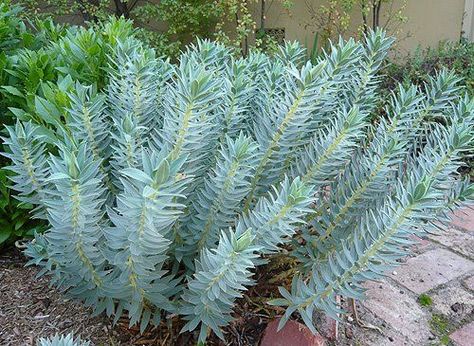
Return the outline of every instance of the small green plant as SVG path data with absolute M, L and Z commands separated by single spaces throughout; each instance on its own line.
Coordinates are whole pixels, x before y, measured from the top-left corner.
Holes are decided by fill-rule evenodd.
M 432 305 L 432 298 L 426 294 L 422 294 L 418 297 L 418 301 L 420 305 L 424 307 L 428 307 Z
M 433 314 L 433 315 L 429 322 L 431 329 L 440 339 L 441 346 L 442 345 L 447 345 L 450 343 L 449 334 L 452 330 L 452 328 L 451 324 L 446 316 L 439 314 Z
M 45 235 L 37 235 L 26 251 L 32 263 L 40 265 L 62 289 L 93 307 L 95 313 L 104 312 L 118 319 L 127 312 L 131 325 L 139 324 L 141 330 L 175 314 L 183 319 L 182 333 L 199 330 L 198 342 L 204 342 L 211 331 L 224 339 L 223 329 L 232 321 L 234 304 L 254 282 L 252 278 L 256 266 L 264 266 L 273 255 L 290 256 L 297 264 L 291 287 L 280 287 L 280 297 L 268 302 L 286 309 L 281 326 L 296 312 L 315 333 L 312 316 L 316 308 L 336 317 L 341 312 L 336 296 L 363 299 L 365 281 L 379 279 L 407 253 L 413 235 L 421 235 L 447 221 L 452 210 L 473 200 L 474 187 L 457 173 L 463 155 L 474 145 L 474 101 L 462 93 L 457 76 L 445 70 L 429 80 L 424 93 L 415 86 L 399 86 L 392 95 L 384 117 L 375 125 L 369 121 L 380 97 L 378 73 L 393 40 L 380 31 L 370 32 L 362 42 L 340 40 L 314 64 L 305 61 L 306 51 L 296 43 L 288 43 L 273 56 L 256 51 L 243 58 L 235 58 L 226 46 L 202 40 L 185 51 L 176 64 L 156 57 L 154 51 L 133 41 L 115 52 L 108 69 L 108 86 L 102 90 L 76 82 L 67 93 L 69 103 L 62 114 L 63 122 L 48 125 L 56 140 L 49 143 L 41 125 L 32 121 L 18 121 L 8 128 L 5 140 L 14 186 L 20 200 L 34 205 L 33 216 L 47 219 L 49 227 Z
M 440 339 L 441 346 L 442 345 L 449 345 L 451 341 L 450 340 L 449 335 L 443 335 Z

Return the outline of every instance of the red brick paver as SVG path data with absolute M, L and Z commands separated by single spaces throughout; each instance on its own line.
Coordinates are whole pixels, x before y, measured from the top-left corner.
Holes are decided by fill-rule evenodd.
M 464 282 L 463 282 L 466 288 L 472 291 L 474 291 L 474 275 L 464 280 Z
M 325 342 L 323 337 L 319 335 L 313 335 L 311 331 L 304 325 L 295 321 L 290 320 L 285 325 L 278 333 L 277 330 L 279 320 L 275 320 L 270 322 L 265 331 L 265 333 L 260 346 L 324 346 Z
M 474 231 L 474 209 L 465 207 L 467 208 L 462 208 L 455 211 L 453 215 L 451 223 L 457 228 L 467 231 Z
M 449 229 L 444 232 L 438 235 L 430 235 L 429 237 L 430 239 L 440 243 L 445 246 L 465 256 L 474 260 L 474 229 L 471 231 L 462 231 L 454 229 Z
M 458 346 L 470 346 L 474 345 L 474 321 L 452 333 L 450 337 L 453 342 Z
M 448 317 L 454 322 L 454 321 L 458 322 L 470 316 L 474 313 L 474 294 L 463 288 L 457 281 L 447 286 L 430 295 L 433 302 L 433 307 L 444 315 Z
M 438 286 L 465 274 L 474 269 L 474 262 L 468 260 L 445 249 L 438 248 L 426 252 L 414 258 L 410 258 L 404 265 L 397 269 L 397 275 L 390 276 L 399 283 L 414 292 L 418 294 L 424 293 Z
M 384 321 L 394 329 L 407 338 L 412 344 L 423 345 L 427 343 L 431 334 L 428 323 L 428 316 L 420 307 L 417 303 L 416 300 L 404 291 L 387 282 L 378 283 L 374 282 L 370 282 L 365 285 L 368 289 L 367 295 L 368 299 L 362 303 L 365 307 L 379 318 Z

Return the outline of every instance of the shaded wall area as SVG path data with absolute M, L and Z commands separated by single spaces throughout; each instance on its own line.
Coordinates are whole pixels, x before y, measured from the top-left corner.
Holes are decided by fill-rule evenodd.
M 403 0 L 396 0 L 392 7 L 386 5 L 381 8 L 381 23 L 385 23 L 390 18 L 393 24 L 388 27 L 389 32 L 395 33 L 398 38 L 398 51 L 402 54 L 414 51 L 419 46 L 423 48 L 437 45 L 440 40 L 458 41 L 461 36 L 465 11 L 466 0 L 408 0 L 403 14 L 407 17 L 406 22 L 401 23 L 392 17 L 403 4 Z M 316 9 L 323 4 L 325 0 L 295 0 L 294 5 L 289 13 L 278 0 L 267 1 L 267 7 L 265 23 L 266 28 L 285 28 L 285 38 L 289 40 L 298 40 L 312 46 L 315 33 L 318 29 L 316 21 L 312 17 L 312 9 Z M 346 36 L 357 34 L 357 28 L 362 22 L 360 11 L 354 11 L 351 17 L 351 23 Z M 261 14 L 259 5 L 253 7 L 254 18 L 259 26 Z

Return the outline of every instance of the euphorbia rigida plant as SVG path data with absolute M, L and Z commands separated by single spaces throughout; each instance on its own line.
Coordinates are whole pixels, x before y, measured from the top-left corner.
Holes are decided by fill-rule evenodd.
M 32 263 L 42 266 L 54 283 L 98 312 L 119 317 L 127 312 L 131 325 L 139 323 L 142 330 L 150 323 L 157 324 L 162 317 L 178 313 L 186 322 L 182 331 L 199 330 L 199 341 L 203 342 L 211 331 L 224 338 L 222 328 L 231 322 L 234 304 L 253 283 L 252 277 L 255 266 L 265 266 L 269 258 L 283 252 L 299 262 L 290 287 L 280 287 L 281 297 L 268 302 L 286 308 L 281 325 L 297 312 L 313 332 L 312 313 L 319 309 L 334 317 L 341 312 L 336 296 L 363 299 L 363 282 L 378 279 L 408 253 L 414 237 L 435 231 L 453 209 L 472 199 L 474 187 L 458 173 L 464 156 L 473 146 L 474 103 L 457 85 L 458 77 L 443 70 L 422 88 L 399 85 L 382 111 L 378 84 L 381 78 L 379 71 L 393 40 L 380 31 L 369 33 L 363 42 L 341 40 L 314 64 L 305 61 L 305 52 L 298 44 L 288 43 L 273 57 L 255 51 L 244 58 L 237 58 L 222 45 L 202 40 L 183 53 L 176 64 L 155 57 L 153 51 L 135 43 L 119 45 L 111 62 L 106 92 L 77 83 L 69 95 L 70 105 L 63 122 L 54 130 L 58 140 L 53 144 L 45 143 L 39 124 L 18 121 L 4 140 L 9 150 L 14 187 L 22 200 L 35 205 L 34 215 L 48 220 L 49 230 L 31 243 L 27 251 Z

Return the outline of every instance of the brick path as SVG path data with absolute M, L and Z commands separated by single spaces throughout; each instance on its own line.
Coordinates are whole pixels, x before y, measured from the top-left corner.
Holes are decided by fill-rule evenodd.
M 465 209 L 457 212 L 448 228 L 439 235 L 429 235 L 424 239 L 419 239 L 412 256 L 407 259 L 382 282 L 367 282 L 367 299 L 358 304 L 358 310 L 362 321 L 379 327 L 380 331 L 358 327 L 351 316 L 347 315 L 337 329 L 335 321 L 321 314 L 315 314 L 315 323 L 321 335 L 313 336 L 305 326 L 294 321 L 277 333 L 276 322 L 270 324 L 266 331 L 261 346 L 317 346 L 321 345 L 352 346 L 416 346 L 433 345 L 474 346 L 474 210 Z
M 450 228 L 440 235 L 430 235 L 417 246 L 414 255 L 382 282 L 368 284 L 367 300 L 361 303 L 360 309 L 363 319 L 383 328 L 382 334 L 345 325 L 346 334 L 338 344 L 351 345 L 443 345 L 474 346 L 474 210 L 465 209 L 456 213 Z M 423 299 L 425 304 L 420 304 Z

